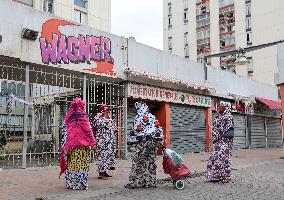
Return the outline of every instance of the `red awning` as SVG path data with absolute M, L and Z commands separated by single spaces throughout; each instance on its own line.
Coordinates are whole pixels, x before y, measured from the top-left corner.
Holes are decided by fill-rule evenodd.
M 259 97 L 255 98 L 258 100 L 269 107 L 271 109 L 280 109 L 281 111 L 281 103 L 276 101 L 266 99 L 262 98 L 257 98 Z

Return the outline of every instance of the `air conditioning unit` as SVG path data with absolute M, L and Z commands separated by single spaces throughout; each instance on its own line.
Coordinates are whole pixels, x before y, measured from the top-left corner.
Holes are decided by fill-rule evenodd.
M 38 35 L 39 32 L 37 31 L 26 28 L 25 27 L 22 31 L 22 38 L 30 40 L 34 40 L 33 41 L 37 39 Z

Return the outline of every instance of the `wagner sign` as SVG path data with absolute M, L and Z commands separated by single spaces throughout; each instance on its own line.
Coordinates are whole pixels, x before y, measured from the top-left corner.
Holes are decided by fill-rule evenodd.
M 72 36 L 66 36 L 59 31 L 59 26 L 78 26 L 78 25 L 64 20 L 54 19 L 50 19 L 45 22 L 42 26 L 41 38 L 39 38 L 41 54 L 42 61 L 45 65 L 51 63 L 56 65 L 62 63 L 67 64 L 72 63 L 74 64 L 85 63 L 91 66 L 92 62 L 97 64 L 97 68 L 87 68 L 82 70 L 90 71 L 98 73 L 104 73 L 113 76 L 115 74 L 113 70 L 114 60 L 111 56 L 111 40 L 103 36 L 86 35 Z
M 168 102 L 184 104 L 199 106 L 206 107 L 211 107 L 211 99 L 210 97 L 200 96 L 198 95 L 185 93 L 171 90 L 153 87 L 141 85 L 133 84 L 129 84 L 128 87 L 128 95 L 132 97 L 137 98 L 153 100 Z

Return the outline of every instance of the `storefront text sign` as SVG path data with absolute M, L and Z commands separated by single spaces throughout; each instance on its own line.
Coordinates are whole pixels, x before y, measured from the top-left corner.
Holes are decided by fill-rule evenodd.
M 198 106 L 209 107 L 211 107 L 211 98 L 209 97 L 201 96 L 193 94 L 185 93 L 182 92 L 165 89 L 160 88 L 141 85 L 133 84 L 129 84 L 128 87 L 128 95 L 132 97 L 137 98 L 153 100 L 168 102 L 186 104 Z

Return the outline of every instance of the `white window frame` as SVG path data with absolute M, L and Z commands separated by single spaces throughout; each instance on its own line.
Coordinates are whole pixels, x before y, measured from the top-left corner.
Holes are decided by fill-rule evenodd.
M 42 0 L 42 11 L 50 13 L 54 14 L 52 13 L 54 13 L 54 0 Z M 52 4 L 52 8 L 51 13 L 49 10 L 49 6 L 48 8 L 49 4 L 50 2 Z
M 75 9 L 74 12 L 74 21 L 78 23 L 86 25 L 87 23 L 87 13 L 83 12 L 79 10 Z M 78 17 L 80 18 L 77 19 L 76 13 L 80 14 L 79 15 Z M 81 16 L 85 16 L 84 20 L 83 21 L 83 17 Z
M 249 18 L 246 18 L 246 28 L 249 29 L 251 28 L 251 18 L 247 17 Z

